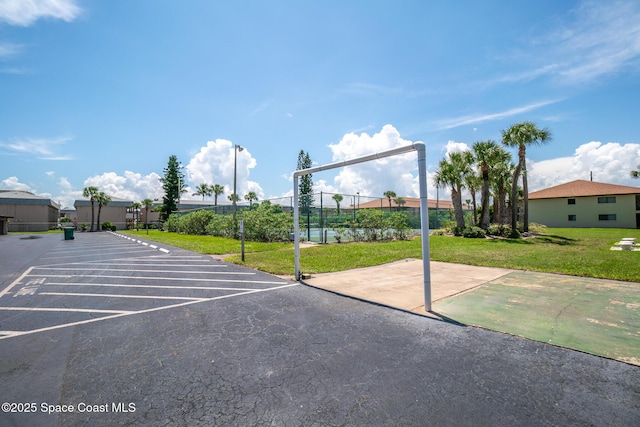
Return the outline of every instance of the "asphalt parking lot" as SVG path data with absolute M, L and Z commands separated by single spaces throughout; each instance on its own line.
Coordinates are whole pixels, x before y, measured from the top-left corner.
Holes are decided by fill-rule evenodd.
M 62 241 L 62 235 L 43 235 L 33 239 L 18 235 L 0 236 L 0 387 L 3 405 L 0 425 L 155 425 L 541 425 L 640 425 L 640 369 L 636 366 L 499 333 L 443 322 L 350 299 L 179 249 L 132 242 L 107 233 L 78 233 L 74 241 Z

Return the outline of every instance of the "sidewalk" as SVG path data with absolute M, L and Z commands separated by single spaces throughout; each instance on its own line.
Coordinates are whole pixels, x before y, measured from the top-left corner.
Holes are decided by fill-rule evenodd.
M 617 360 L 640 366 L 640 283 L 625 282 L 536 272 L 472 266 L 430 261 L 432 304 L 432 312 L 425 312 L 422 260 L 410 259 L 384 265 L 341 272 L 314 275 L 302 282 L 309 285 L 351 297 L 430 317 L 489 329 Z
M 422 260 L 416 259 L 408 259 L 379 266 L 355 269 L 342 272 L 318 274 L 304 280 L 306 284 L 340 294 L 431 317 L 439 318 L 432 313 L 426 312 L 424 308 L 424 293 Z M 514 271 L 508 269 L 471 266 L 459 264 L 431 261 L 431 293 L 433 302 L 470 290 Z

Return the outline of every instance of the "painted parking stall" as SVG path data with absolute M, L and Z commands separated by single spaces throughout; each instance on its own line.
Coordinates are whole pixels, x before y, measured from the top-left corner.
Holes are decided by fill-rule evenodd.
M 288 281 L 179 249 L 165 247 L 135 239 L 127 239 L 111 233 L 81 233 L 71 242 L 62 241 L 57 245 L 0 292 L 0 340 L 29 334 L 160 310 L 177 309 L 183 306 L 277 289 L 297 285 Z

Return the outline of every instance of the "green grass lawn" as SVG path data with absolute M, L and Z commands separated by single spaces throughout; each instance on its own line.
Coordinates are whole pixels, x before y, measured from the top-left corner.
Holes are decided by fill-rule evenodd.
M 640 252 L 622 251 L 611 251 L 610 247 L 624 237 L 636 237 L 640 243 L 640 230 L 626 229 L 548 229 L 547 234 L 527 239 L 468 239 L 446 236 L 430 236 L 431 259 L 437 261 L 545 272 L 628 281 L 640 282 Z M 125 231 L 125 233 L 206 254 L 238 254 L 229 256 L 224 259 L 274 274 L 293 275 L 294 271 L 293 245 L 289 243 L 267 243 L 245 242 L 245 262 L 240 261 L 240 243 L 236 240 L 205 236 L 189 236 L 150 230 L 148 237 L 145 232 Z M 421 239 L 414 240 L 371 243 L 356 243 L 321 245 L 301 249 L 301 268 L 304 273 L 324 273 L 382 264 L 407 258 L 421 258 Z

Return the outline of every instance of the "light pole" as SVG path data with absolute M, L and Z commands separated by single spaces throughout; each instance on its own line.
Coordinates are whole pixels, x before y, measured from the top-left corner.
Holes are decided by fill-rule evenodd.
M 242 151 L 245 149 L 241 146 L 235 143 L 234 150 L 234 172 L 233 195 L 233 201 L 232 199 L 233 206 L 233 210 L 234 232 L 234 237 L 237 232 L 237 224 L 236 220 L 237 206 L 237 201 L 238 197 L 236 192 L 237 172 L 237 155 L 238 151 Z
M 178 164 L 178 171 L 177 175 L 178 181 L 178 193 L 177 212 L 178 216 L 177 225 L 177 232 L 179 235 L 180 231 L 180 207 L 179 209 L 180 203 L 182 189 L 181 186 L 181 172 L 180 172 L 183 167 L 183 165 L 182 164 Z

